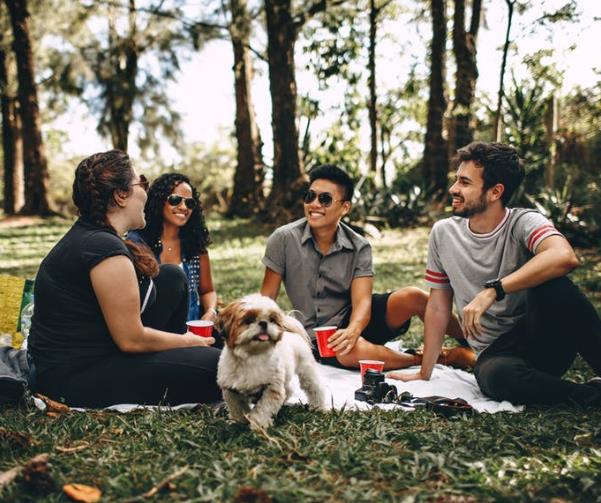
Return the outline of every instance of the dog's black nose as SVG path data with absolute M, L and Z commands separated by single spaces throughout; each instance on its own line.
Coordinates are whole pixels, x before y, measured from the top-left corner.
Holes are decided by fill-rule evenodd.
M 262 320 L 261 322 L 260 320 L 258 324 L 262 331 L 263 329 L 263 331 L 267 330 L 267 321 Z

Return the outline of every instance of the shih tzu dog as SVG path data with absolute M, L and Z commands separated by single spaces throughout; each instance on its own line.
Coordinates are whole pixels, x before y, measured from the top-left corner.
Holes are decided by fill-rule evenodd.
M 240 422 L 248 422 L 253 430 L 263 430 L 271 426 L 276 415 L 292 392 L 291 381 L 294 375 L 298 375 L 301 388 L 306 393 L 310 407 L 317 409 L 325 409 L 325 394 L 320 382 L 308 335 L 299 321 L 283 313 L 272 299 L 258 294 L 252 294 L 235 301 L 221 311 L 217 322 L 225 334 L 226 342 L 218 364 L 217 381 L 221 389 L 232 420 Z

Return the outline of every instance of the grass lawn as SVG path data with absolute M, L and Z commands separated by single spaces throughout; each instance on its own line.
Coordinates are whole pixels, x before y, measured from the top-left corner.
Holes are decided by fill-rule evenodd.
M 601 501 L 601 410 L 578 410 L 563 408 L 531 408 L 521 414 L 504 413 L 445 419 L 426 411 L 363 412 L 335 411 L 325 414 L 312 413 L 301 407 L 284 408 L 268 437 L 255 435 L 243 426 L 229 424 L 224 409 L 204 406 L 195 411 L 116 413 L 95 412 L 48 417 L 30 406 L 0 408 L 0 474 L 40 453 L 49 453 L 51 470 L 45 485 L 27 483 L 22 477 L 0 492 L 0 501 L 67 501 L 61 490 L 62 484 L 81 483 L 101 488 L 104 501 L 121 501 L 142 495 L 168 476 L 185 469 L 152 499 L 174 501 L 296 502 L 301 501 L 434 501 L 438 502 L 497 501 L 586 502 Z M 260 262 L 268 230 L 246 221 L 210 220 L 214 244 L 210 251 L 219 297 L 225 302 L 258 289 L 264 272 Z M 422 285 L 427 243 L 427 228 L 385 232 L 381 239 L 373 240 L 377 291 L 413 284 Z M 33 227 L 0 228 L 0 272 L 33 277 L 43 256 L 70 225 L 57 220 Z M 572 276 L 601 308 L 601 258 L 597 251 L 580 253 L 584 265 Z M 578 381 L 591 377 L 590 370 L 578 359 L 568 375 Z M 408 345 L 419 344 L 423 325 L 413 322 Z

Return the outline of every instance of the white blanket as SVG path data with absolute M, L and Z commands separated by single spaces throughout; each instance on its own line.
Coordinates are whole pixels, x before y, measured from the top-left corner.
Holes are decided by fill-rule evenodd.
M 407 391 L 416 397 L 423 397 L 436 395 L 451 398 L 461 398 L 465 400 L 478 412 L 494 413 L 503 411 L 512 412 L 521 412 L 525 407 L 514 405 L 507 401 L 498 402 L 488 398 L 480 391 L 473 374 L 460 370 L 437 364 L 429 381 L 418 381 L 404 382 L 387 378 L 388 383 L 395 385 L 399 393 Z M 372 406 L 366 403 L 354 400 L 354 391 L 361 387 L 361 380 L 359 371 L 346 370 L 324 365 L 318 365 L 324 385 L 328 388 L 328 401 L 330 406 L 336 409 L 357 410 L 369 410 Z M 146 406 L 135 404 L 118 404 L 104 409 L 122 412 L 127 412 L 143 408 L 154 409 L 159 407 L 155 406 Z M 306 398 L 299 386 L 297 380 L 294 387 L 295 392 L 286 403 L 290 404 L 306 403 Z M 198 404 L 184 404 L 173 407 L 160 407 L 163 410 L 176 410 L 193 408 Z M 388 409 L 396 408 L 407 411 L 412 409 L 391 404 L 378 404 L 377 407 Z M 34 399 L 37 407 L 44 410 L 46 405 L 40 399 Z M 419 367 L 414 367 L 400 372 L 415 372 Z M 390 347 L 396 349 L 398 344 L 388 343 Z

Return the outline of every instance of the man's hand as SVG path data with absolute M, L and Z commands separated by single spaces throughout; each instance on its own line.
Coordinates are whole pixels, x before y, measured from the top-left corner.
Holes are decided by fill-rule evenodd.
M 388 378 L 394 379 L 406 382 L 417 380 L 429 380 L 429 378 L 425 378 L 421 373 L 421 371 L 416 372 L 408 373 L 393 372 L 389 372 L 386 376 Z
M 479 335 L 482 331 L 482 327 L 480 321 L 481 317 L 492 305 L 496 299 L 496 291 L 492 288 L 486 288 L 479 293 L 463 310 L 463 328 L 466 338 L 475 337 Z
M 342 355 L 348 354 L 354 347 L 358 339 L 361 334 L 361 330 L 349 327 L 347 328 L 337 330 L 328 340 L 328 347 L 332 348 L 337 354 Z

